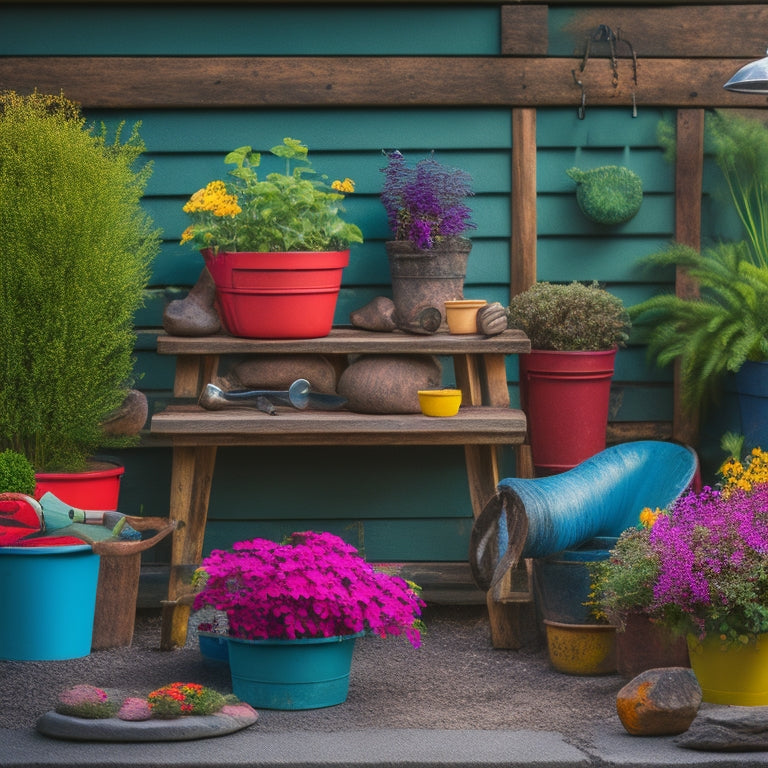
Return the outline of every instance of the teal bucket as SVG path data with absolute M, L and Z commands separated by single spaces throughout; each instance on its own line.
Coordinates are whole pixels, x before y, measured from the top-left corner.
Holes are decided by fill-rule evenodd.
M 100 558 L 89 545 L 27 547 L 0 547 L 0 659 L 10 661 L 38 661 L 71 659 L 90 655 L 91 648 Z
M 557 623 L 581 625 L 598 623 L 592 615 L 589 607 L 583 604 L 589 599 L 591 580 L 587 563 L 607 559 L 617 541 L 617 537 L 595 537 L 578 546 L 552 555 L 548 557 L 534 559 L 533 572 L 535 595 L 544 620 Z
M 292 640 L 279 639 L 247 640 L 228 638 L 230 671 L 234 696 L 258 709 L 298 710 L 328 707 L 343 703 L 348 696 L 349 678 L 355 641 L 362 633 L 354 635 Z

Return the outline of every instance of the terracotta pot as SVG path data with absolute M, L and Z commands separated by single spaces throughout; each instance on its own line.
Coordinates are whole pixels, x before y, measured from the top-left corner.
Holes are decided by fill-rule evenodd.
M 632 678 L 649 669 L 668 667 L 690 667 L 686 637 L 673 635 L 664 625 L 651 621 L 647 615 L 636 613 L 627 616 L 624 631 L 617 631 L 616 639 L 617 653 L 617 668 L 619 673 L 628 678 Z
M 445 310 L 448 327 L 451 334 L 457 335 L 478 334 L 477 319 L 478 310 L 488 303 L 484 300 L 470 300 L 457 300 L 445 302 Z

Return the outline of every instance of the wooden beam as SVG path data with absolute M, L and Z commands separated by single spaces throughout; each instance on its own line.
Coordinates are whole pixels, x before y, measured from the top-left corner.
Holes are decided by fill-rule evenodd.
M 471 106 L 480 107 L 523 107 L 576 106 L 581 92 L 573 77 L 581 59 L 561 58 L 428 57 L 59 57 L 0 57 L 0 90 L 62 92 L 86 108 L 144 109 L 223 108 Z M 637 86 L 632 85 L 632 61 L 620 59 L 618 85 L 613 86 L 609 61 L 595 61 L 580 76 L 584 84 L 588 106 L 631 106 L 634 92 L 638 105 L 680 107 L 766 107 L 768 95 L 733 94 L 721 87 L 748 59 L 639 59 Z
M 705 112 L 701 109 L 682 109 L 677 112 L 676 139 L 675 193 L 675 240 L 696 249 L 700 249 L 701 227 L 701 204 L 703 181 L 704 135 Z M 699 427 L 697 415 L 686 411 L 683 407 L 681 395 L 681 377 L 679 361 L 674 367 L 673 437 L 680 442 L 690 445 L 697 445 Z M 686 299 L 696 299 L 699 295 L 699 286 L 684 269 L 677 267 L 675 287 L 677 296 Z
M 630 56 L 632 48 L 641 59 L 651 58 L 748 57 L 758 58 L 764 54 L 768 24 L 768 5 L 721 4 L 705 6 L 635 7 L 619 6 L 581 7 L 559 17 L 566 20 L 561 27 L 550 29 L 548 49 L 543 54 L 584 56 L 587 42 L 601 26 L 608 27 L 617 38 L 615 49 L 618 56 Z M 541 20 L 525 6 L 501 8 L 503 54 L 531 55 L 526 50 L 526 45 L 539 45 Z M 591 39 L 590 54 L 595 57 L 607 57 L 610 52 L 610 44 Z
M 510 295 L 516 295 L 532 285 L 537 279 L 537 215 L 536 110 L 531 108 L 515 108 L 512 114 L 512 185 L 510 203 L 512 234 L 510 248 Z

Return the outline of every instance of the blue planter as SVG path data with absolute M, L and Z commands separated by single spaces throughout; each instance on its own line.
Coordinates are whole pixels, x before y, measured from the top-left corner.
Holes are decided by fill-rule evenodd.
M 349 677 L 355 641 L 362 633 L 354 635 L 294 640 L 267 639 L 263 640 L 246 640 L 228 637 L 230 669 L 234 696 L 256 708 L 286 710 L 312 709 L 333 706 L 344 702 L 348 696 Z
M 20 661 L 61 660 L 87 656 L 91 649 L 100 558 L 88 544 L 67 546 L 19 547 L 0 547 L 0 659 Z
M 768 362 L 757 362 L 747 361 L 735 376 L 736 386 L 738 391 L 742 433 L 745 437 L 745 448 L 749 450 L 755 447 L 761 447 L 768 450 Z
M 215 661 L 228 662 L 229 658 L 228 640 L 226 636 L 214 633 L 202 632 L 198 632 L 198 641 L 201 654 L 206 658 Z
M 617 541 L 617 537 L 594 537 L 580 546 L 557 553 L 545 558 L 535 559 L 533 572 L 535 593 L 543 618 L 548 621 L 565 624 L 585 625 L 598 623 L 591 614 L 589 607 L 584 605 L 589 596 L 591 580 L 587 563 L 606 559 Z

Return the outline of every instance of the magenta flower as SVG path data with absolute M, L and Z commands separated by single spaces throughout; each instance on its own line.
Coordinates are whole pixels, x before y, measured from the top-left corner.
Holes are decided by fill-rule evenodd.
M 377 571 L 358 554 L 356 549 L 331 533 L 295 532 L 283 545 L 263 539 L 235 543 L 231 551 L 215 550 L 200 564 L 209 577 L 195 599 L 194 611 L 209 605 L 227 614 L 230 635 L 250 639 L 330 637 L 368 631 L 381 637 L 404 635 L 416 648 L 420 644 L 419 619 L 424 603 L 419 596 L 417 587 L 397 576 Z

